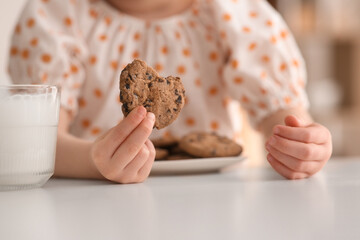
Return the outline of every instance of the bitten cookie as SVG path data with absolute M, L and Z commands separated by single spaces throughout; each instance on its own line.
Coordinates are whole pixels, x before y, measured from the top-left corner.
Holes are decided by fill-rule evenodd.
M 228 138 L 221 136 L 216 135 L 215 133 L 210 133 L 194 132 L 186 135 L 181 139 L 179 144 L 180 148 L 184 150 L 188 154 L 198 157 L 206 158 L 215 157 L 224 157 L 235 156 L 239 155 L 242 151 L 242 147 L 235 142 Z
M 170 124 L 176 119 L 184 105 L 185 101 L 185 91 L 180 78 L 171 76 L 164 78 L 159 76 L 157 72 L 149 66 L 143 61 L 136 59 L 125 67 L 120 76 L 120 100 L 123 104 L 122 109 L 124 116 L 127 116 L 132 110 L 138 106 L 144 106 L 148 112 L 154 113 L 155 117 L 155 127 L 158 129 L 164 128 Z

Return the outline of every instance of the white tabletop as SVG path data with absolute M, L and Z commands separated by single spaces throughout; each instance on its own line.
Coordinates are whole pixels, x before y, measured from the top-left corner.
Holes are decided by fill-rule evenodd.
M 214 240 L 227 239 L 360 239 L 360 157 L 351 159 L 332 159 L 321 173 L 309 179 L 293 181 L 285 180 L 279 176 L 271 168 L 242 168 L 233 172 L 179 176 L 152 176 L 143 184 L 119 185 L 101 181 L 95 181 L 60 179 L 52 179 L 41 189 L 7 192 L 0 192 L 0 240 L 33 239 L 39 240 L 44 239 L 78 240 L 147 239 L 165 240 L 180 239 Z

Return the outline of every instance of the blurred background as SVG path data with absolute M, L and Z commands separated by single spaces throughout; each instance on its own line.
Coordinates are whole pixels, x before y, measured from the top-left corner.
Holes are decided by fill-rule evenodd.
M 333 135 L 334 156 L 360 155 L 360 13 L 360 0 L 268 0 L 282 15 L 292 31 L 300 47 L 307 64 L 308 74 L 308 93 L 311 104 L 311 112 L 316 120 L 329 128 Z M 6 67 L 10 36 L 19 13 L 26 0 L 18 0 L 14 1 L 0 1 L 0 26 L 2 33 L 0 40 L 0 84 L 9 83 Z M 256 157 L 255 165 L 263 163 L 263 151 L 258 148 L 250 149 Z M 255 132 L 248 131 L 254 141 L 260 141 Z

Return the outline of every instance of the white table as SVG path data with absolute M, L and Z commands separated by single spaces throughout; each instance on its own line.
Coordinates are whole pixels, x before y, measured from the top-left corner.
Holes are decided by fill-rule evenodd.
M 34 239 L 39 240 L 44 239 L 75 240 L 149 239 L 164 240 L 181 239 L 211 240 L 230 239 L 360 239 L 360 158 L 347 159 L 332 159 L 321 173 L 310 179 L 294 181 L 285 180 L 278 176 L 271 168 L 242 168 L 235 172 L 212 174 L 177 176 L 164 176 L 150 177 L 144 184 L 120 185 L 99 181 L 52 179 L 41 189 L 12 192 L 0 192 L 0 240 Z

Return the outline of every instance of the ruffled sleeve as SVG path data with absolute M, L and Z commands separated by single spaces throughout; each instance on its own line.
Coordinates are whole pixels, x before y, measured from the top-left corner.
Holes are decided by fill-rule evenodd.
M 231 0 L 226 1 L 220 0 L 216 0 L 212 2 L 217 22 L 217 27 L 221 34 L 223 45 L 229 54 L 225 68 L 223 70 L 223 76 L 228 90 L 233 98 L 239 100 L 244 108 L 248 111 L 252 125 L 256 126 L 266 117 L 279 110 L 301 105 L 308 108 L 308 101 L 305 91 L 306 73 L 305 64 L 295 41 L 284 21 L 280 16 L 266 1 L 260 0 Z
M 16 26 L 12 37 L 9 61 L 9 71 L 13 83 L 20 84 L 55 84 L 61 87 L 61 106 L 75 114 L 78 107 L 77 99 L 81 88 L 85 79 L 85 71 L 82 63 L 87 57 L 87 49 L 82 37 L 80 22 L 77 7 L 77 1 L 68 1 L 30 0 L 25 6 Z

